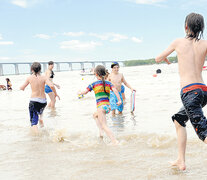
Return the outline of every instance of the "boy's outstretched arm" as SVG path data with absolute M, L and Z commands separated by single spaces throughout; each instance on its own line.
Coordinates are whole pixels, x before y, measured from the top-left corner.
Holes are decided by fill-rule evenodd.
M 175 49 L 177 42 L 177 40 L 176 40 L 172 42 L 167 49 L 163 51 L 160 55 L 155 58 L 155 60 L 158 64 L 159 63 L 163 61 L 167 62 L 167 64 L 170 64 L 169 59 L 168 61 L 167 56 L 171 54 Z
M 122 102 L 118 92 L 116 88 L 113 86 L 112 89 L 118 100 L 117 104 L 118 106 L 122 104 Z
M 19 89 L 24 91 L 27 86 L 28 86 L 29 82 L 29 78 L 27 78 L 23 85 L 20 87 L 21 88 Z
M 122 76 L 122 80 L 125 85 L 130 89 L 132 90 L 130 91 L 137 91 L 131 87 L 127 82 L 124 77 L 125 76 Z

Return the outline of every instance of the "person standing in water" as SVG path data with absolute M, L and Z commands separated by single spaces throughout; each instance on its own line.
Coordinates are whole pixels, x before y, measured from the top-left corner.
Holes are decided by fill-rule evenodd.
M 12 90 L 12 86 L 11 82 L 9 78 L 6 78 L 7 86 L 7 90 Z
M 43 120 L 43 113 L 44 109 L 47 104 L 46 97 L 44 89 L 45 89 L 45 84 L 46 84 L 53 90 L 55 97 L 58 96 L 55 89 L 53 84 L 47 77 L 43 76 L 41 76 L 41 64 L 38 62 L 34 62 L 31 67 L 31 69 L 32 75 L 31 75 L 27 78 L 25 82 L 19 89 L 24 91 L 26 87 L 30 84 L 32 92 L 29 104 L 29 109 L 31 126 L 32 134 L 33 132 L 36 136 L 38 133 L 38 126 L 37 128 L 38 121 L 41 127 L 45 126 L 44 125 Z
M 53 61 L 49 61 L 48 64 L 48 68 L 45 73 L 46 76 L 54 85 L 55 86 L 59 89 L 60 89 L 60 86 L 59 85 L 54 83 L 53 80 L 55 74 L 54 74 L 53 70 L 54 66 L 54 62 Z M 51 101 L 50 102 L 48 105 L 48 107 L 55 108 L 56 98 L 55 94 L 51 88 L 47 85 L 45 85 L 45 93 L 47 93 Z M 58 95 L 59 101 L 60 99 Z
M 112 114 L 112 116 L 115 116 L 115 110 L 118 110 L 118 113 L 121 114 L 122 114 L 123 108 L 123 103 L 122 92 L 123 92 L 121 87 L 123 82 L 127 88 L 128 87 L 132 92 L 136 90 L 131 87 L 125 79 L 123 74 L 121 73 L 119 73 L 119 66 L 118 62 L 113 62 L 111 65 L 112 71 L 110 75 L 109 73 L 108 79 L 115 87 L 118 91 L 121 99 L 122 100 L 122 104 L 118 106 L 117 104 L 118 100 L 113 91 L 111 91 L 110 96 L 110 103 Z
M 92 91 L 93 90 L 95 94 L 97 106 L 97 110 L 94 114 L 93 116 L 99 129 L 100 133 L 100 138 L 103 138 L 103 132 L 105 132 L 109 138 L 110 138 L 113 145 L 119 144 L 112 132 L 107 125 L 106 118 L 106 113 L 107 115 L 110 111 L 110 105 L 109 101 L 110 95 L 110 90 L 113 90 L 114 94 L 116 95 L 118 100 L 117 105 L 119 105 L 121 104 L 121 100 L 118 92 L 114 86 L 108 81 L 105 80 L 106 72 L 105 66 L 99 65 L 95 68 L 95 70 L 94 72 L 97 79 L 98 80 L 89 85 L 85 91 L 80 91 L 79 90 L 78 95 L 88 94 L 87 93 Z
M 158 62 L 164 61 L 169 62 L 167 58 L 173 51 L 177 52 L 180 81 L 181 92 L 180 93 L 183 106 L 177 113 L 172 116 L 172 119 L 175 125 L 177 134 L 178 148 L 178 157 L 176 161 L 172 162 L 172 166 L 177 166 L 181 171 L 186 169 L 185 159 L 186 145 L 187 140 L 186 123 L 189 119 L 196 133 L 201 140 L 207 143 L 207 120 L 203 113 L 202 109 L 207 103 L 207 86 L 204 84 L 202 76 L 202 68 L 204 64 L 207 53 L 207 40 L 201 40 L 203 35 L 204 27 L 204 19 L 202 15 L 194 13 L 191 13 L 186 17 L 184 26 L 185 28 L 186 36 L 183 38 L 179 38 L 173 41 L 166 50 L 157 57 L 156 57 L 155 61 Z

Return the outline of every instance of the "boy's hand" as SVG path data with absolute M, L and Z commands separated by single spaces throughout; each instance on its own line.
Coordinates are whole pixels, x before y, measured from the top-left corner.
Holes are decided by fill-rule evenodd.
M 170 62 L 166 57 L 164 61 L 168 64 L 168 65 L 172 63 Z
M 132 93 L 134 90 L 136 93 L 136 90 L 132 88 L 131 89 Z
M 60 88 L 60 86 L 56 84 L 56 86 L 59 90 Z
M 123 103 L 122 102 L 121 100 L 117 102 L 118 107 L 119 106 Z

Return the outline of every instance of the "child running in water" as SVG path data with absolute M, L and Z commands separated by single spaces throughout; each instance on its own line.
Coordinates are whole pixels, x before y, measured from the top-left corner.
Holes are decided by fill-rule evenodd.
M 177 51 L 180 80 L 181 93 L 180 93 L 183 106 L 177 113 L 172 116 L 172 119 L 175 125 L 177 134 L 178 148 L 178 157 L 176 161 L 171 163 L 173 166 L 177 166 L 180 170 L 186 170 L 185 159 L 186 144 L 187 140 L 186 123 L 189 119 L 196 133 L 201 140 L 207 143 L 207 120 L 203 113 L 202 109 L 207 103 L 207 86 L 204 84 L 202 76 L 202 70 L 205 60 L 207 53 L 207 40 L 200 40 L 203 34 L 204 26 L 204 20 L 202 15 L 194 13 L 190 13 L 185 20 L 185 28 L 186 36 L 183 38 L 179 38 L 172 42 L 168 48 L 161 54 L 155 59 L 157 63 L 163 61 L 169 62 L 167 58 L 173 51 Z
M 38 134 L 38 126 L 37 128 L 38 121 L 38 119 L 41 127 L 43 127 L 44 126 L 42 117 L 44 109 L 47 104 L 45 92 L 44 93 L 45 88 L 45 84 L 47 84 L 52 89 L 55 94 L 55 96 L 58 96 L 55 90 L 53 83 L 45 76 L 41 76 L 40 71 L 41 73 L 41 64 L 37 62 L 34 62 L 31 67 L 32 75 L 31 75 L 27 78 L 25 82 L 20 88 L 20 90 L 24 90 L 30 84 L 32 92 L 29 105 L 29 109 L 31 126 L 32 133 L 36 134 L 34 135 Z
M 113 117 L 114 115 L 115 117 L 115 110 L 118 110 L 118 113 L 121 114 L 122 114 L 123 108 L 123 101 L 122 94 L 123 90 L 121 86 L 122 86 L 122 83 L 124 83 L 126 87 L 130 88 L 132 92 L 133 91 L 137 91 L 131 87 L 127 82 L 124 77 L 122 73 L 119 73 L 119 66 L 118 62 L 113 62 L 111 66 L 112 70 L 111 74 L 109 75 L 108 79 L 115 87 L 118 91 L 122 101 L 121 105 L 117 105 L 117 101 L 118 101 L 113 91 L 111 91 L 110 96 L 110 103 Z
M 113 145 L 119 144 L 112 132 L 107 125 L 106 118 L 106 113 L 107 115 L 110 111 L 110 105 L 109 101 L 110 95 L 110 90 L 114 90 L 113 91 L 117 97 L 118 100 L 117 105 L 119 105 L 121 104 L 121 100 L 117 90 L 115 88 L 109 81 L 105 81 L 106 71 L 105 67 L 101 65 L 98 65 L 95 69 L 95 75 L 98 80 L 88 86 L 86 90 L 81 92 L 78 92 L 79 95 L 87 94 L 89 92 L 93 90 L 95 94 L 97 105 L 97 110 L 94 114 L 94 119 L 95 119 L 100 132 L 100 136 L 102 139 L 103 135 L 103 130 L 111 140 Z

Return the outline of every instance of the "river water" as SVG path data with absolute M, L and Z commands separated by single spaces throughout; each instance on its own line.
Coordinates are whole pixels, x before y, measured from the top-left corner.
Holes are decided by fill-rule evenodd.
M 102 142 L 98 137 L 98 130 L 92 116 L 93 113 L 96 109 L 95 97 L 93 92 L 89 93 L 82 99 L 78 99 L 77 92 L 80 89 L 85 89 L 89 83 L 95 81 L 95 77 L 91 76 L 80 76 L 79 71 L 62 72 L 56 73 L 54 81 L 62 87 L 58 90 L 61 100 L 56 102 L 56 110 L 45 109 L 44 114 L 44 119 L 45 127 L 40 130 L 40 136 L 34 137 L 30 135 L 30 126 L 28 106 L 31 91 L 29 86 L 25 91 L 18 90 L 28 75 L 9 76 L 12 82 L 14 91 L 10 92 L 0 90 L 0 179 L 40 180 L 49 179 L 53 180 L 72 179 L 106 180 L 111 179 L 119 180 L 152 179 L 184 180 L 207 179 L 207 173 L 206 169 L 207 165 L 207 146 L 198 139 L 190 123 L 187 123 L 188 141 L 187 145 L 186 160 L 187 170 L 183 172 L 169 166 L 169 161 L 177 159 L 177 145 L 175 128 L 171 120 L 171 116 L 178 111 L 182 104 L 179 95 L 180 91 L 177 64 L 168 65 L 163 64 L 161 65 L 155 65 L 131 67 L 121 67 L 120 72 L 124 73 L 125 79 L 137 90 L 136 97 L 136 108 L 133 116 L 130 112 L 130 90 L 126 88 L 126 102 L 122 116 L 111 117 L 111 114 L 107 115 L 108 126 L 110 127 L 120 142 L 119 146 L 109 146 L 110 140 L 105 136 Z M 152 76 L 159 67 L 163 72 L 156 77 Z M 4 83 L 6 76 L 0 77 L 0 84 Z M 207 71 L 203 72 L 204 79 L 207 83 Z M 203 113 L 207 113 L 205 107 Z

